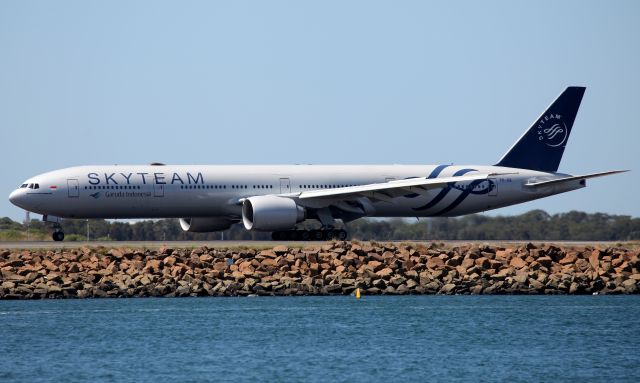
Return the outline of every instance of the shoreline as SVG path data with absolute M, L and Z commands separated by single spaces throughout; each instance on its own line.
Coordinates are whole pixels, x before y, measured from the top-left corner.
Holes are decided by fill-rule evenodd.
M 478 244 L 468 243 L 347 242 L 305 243 L 253 248 L 241 246 L 227 248 L 202 246 L 174 248 L 169 243 L 156 248 L 97 247 L 18 250 L 0 248 L 0 300 L 120 297 L 244 296 L 263 295 L 350 295 L 359 287 L 362 295 L 462 294 L 640 294 L 640 249 L 636 246 L 618 247 L 611 243 L 591 245 L 564 245 L 524 243 Z

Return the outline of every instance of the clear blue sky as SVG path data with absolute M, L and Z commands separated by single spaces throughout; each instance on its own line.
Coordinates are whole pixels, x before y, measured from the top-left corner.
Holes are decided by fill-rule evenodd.
M 314 1 L 125 1 L 1 1 L 0 6 L 0 128 L 3 153 L 0 214 L 21 221 L 24 212 L 8 203 L 8 194 L 27 177 L 58 168 L 84 164 L 123 164 L 159 162 L 178 164 L 314 163 L 319 164 L 438 163 L 493 164 L 557 95 L 568 85 L 587 85 L 587 91 L 560 168 L 564 172 L 579 173 L 625 168 L 635 172 L 591 181 L 587 189 L 497 211 L 491 214 L 515 214 L 539 207 L 553 213 L 578 210 L 639 216 L 640 132 L 640 1 Z

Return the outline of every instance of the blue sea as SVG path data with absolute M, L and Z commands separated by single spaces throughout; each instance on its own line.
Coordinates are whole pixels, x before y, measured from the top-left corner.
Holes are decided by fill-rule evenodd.
M 365 296 L 361 299 L 342 297 L 280 297 L 0 301 L 0 382 L 273 382 L 284 381 L 307 382 L 504 381 L 515 382 L 638 382 L 640 378 L 640 296 Z

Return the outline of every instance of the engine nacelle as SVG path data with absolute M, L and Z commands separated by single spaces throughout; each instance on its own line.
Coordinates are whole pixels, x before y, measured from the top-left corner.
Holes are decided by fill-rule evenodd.
M 182 218 L 179 220 L 181 228 L 187 232 L 198 232 L 196 233 L 209 232 L 220 231 L 228 229 L 234 222 L 226 218 L 218 217 L 205 217 L 201 218 L 199 217 L 197 218 Z
M 266 196 L 258 196 L 245 199 L 242 206 L 242 216 L 244 227 L 248 230 L 271 231 L 292 229 L 297 224 L 305 219 L 305 209 L 295 203 L 295 201 L 289 198 L 268 195 Z

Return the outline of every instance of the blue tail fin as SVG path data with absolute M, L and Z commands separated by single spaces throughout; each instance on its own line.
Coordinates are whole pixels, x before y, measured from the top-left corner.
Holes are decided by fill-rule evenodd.
M 557 171 L 586 87 L 568 87 L 547 109 L 520 138 L 496 165 L 500 166 L 551 172 Z

